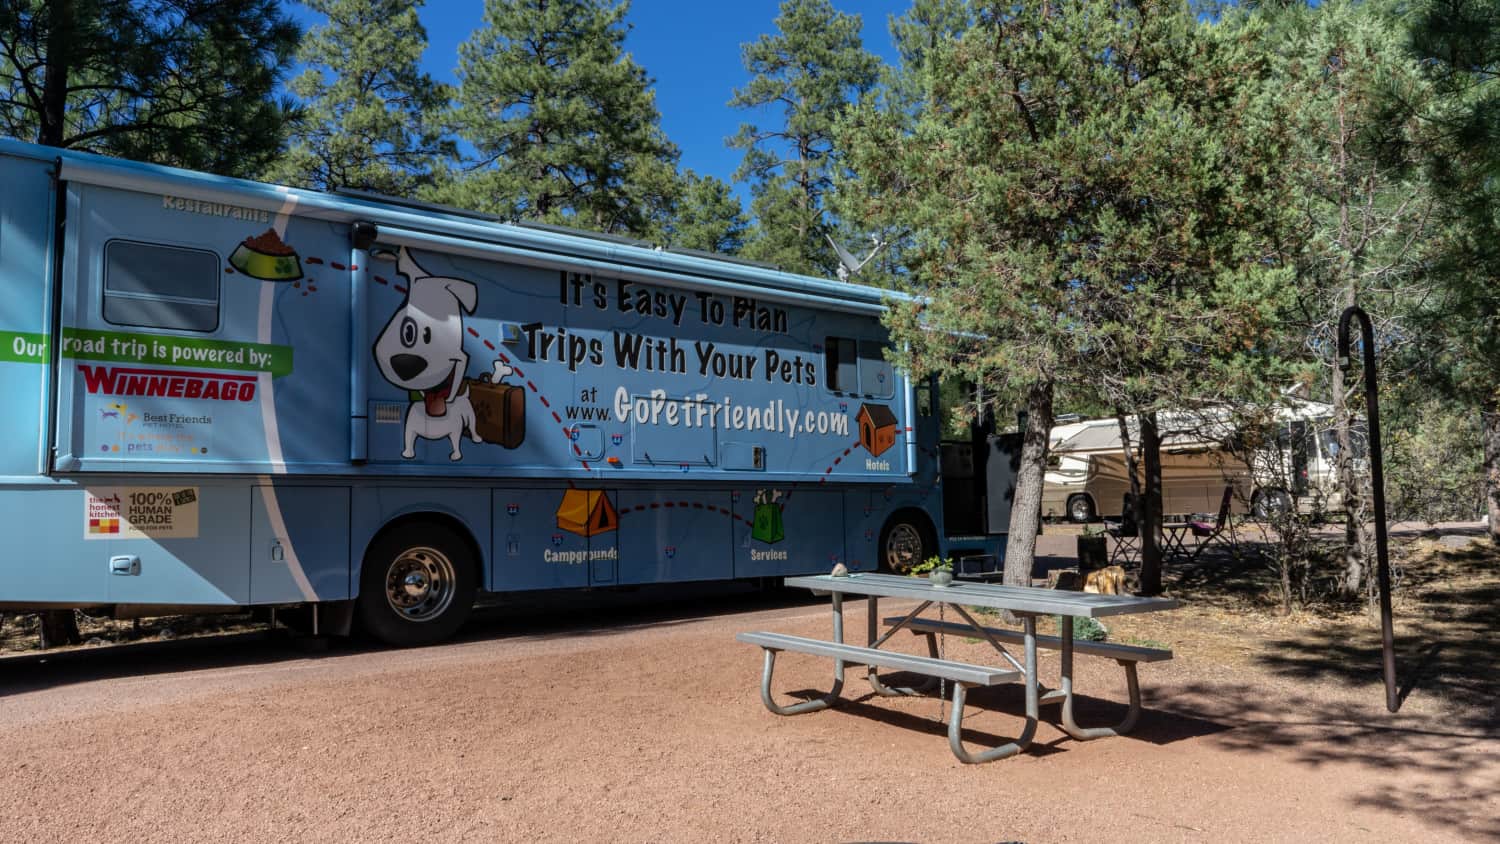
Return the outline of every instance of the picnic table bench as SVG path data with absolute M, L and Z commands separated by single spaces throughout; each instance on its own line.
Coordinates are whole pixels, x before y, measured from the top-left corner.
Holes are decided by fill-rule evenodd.
M 737 634 L 737 640 L 762 647 L 765 657 L 761 688 L 762 701 L 773 714 L 790 715 L 830 708 L 838 701 L 843 688 L 845 664 L 864 665 L 874 693 L 889 696 L 921 694 L 943 679 L 953 682 L 953 703 L 948 726 L 950 748 L 966 764 L 1011 757 L 1028 747 L 1036 731 L 1040 702 L 1062 701 L 1062 728 L 1075 739 L 1086 740 L 1122 734 L 1134 726 L 1141 708 L 1135 667 L 1138 662 L 1154 662 L 1172 658 L 1171 651 L 1127 645 L 1073 641 L 1071 617 L 1091 617 L 1172 609 L 1178 604 L 1170 599 L 1067 592 L 961 581 L 943 588 L 923 579 L 864 573 L 839 577 L 823 576 L 786 578 L 786 586 L 806 586 L 818 594 L 831 594 L 833 609 L 833 641 L 763 631 Z M 975 754 L 962 745 L 961 735 L 967 689 L 1020 680 L 1025 685 L 1026 723 L 1016 739 Z M 1073 719 L 1073 653 L 1112 658 L 1125 668 L 1131 706 L 1125 719 L 1115 727 L 1081 728 Z M 814 699 L 787 706 L 775 703 L 771 689 L 776 654 L 786 650 L 834 659 L 834 684 L 829 692 Z M 987 640 L 1011 667 L 1005 668 L 975 665 L 939 658 L 936 635 L 970 634 Z M 868 647 L 843 642 L 843 597 L 850 594 L 865 596 L 870 604 L 867 619 Z M 1061 650 L 1062 689 L 1042 694 L 1038 676 L 1037 648 Z M 978 606 L 1009 610 L 1020 617 L 1023 629 L 1019 632 L 980 625 L 963 607 Z M 930 657 L 880 650 L 896 631 L 905 628 L 926 637 Z M 877 637 L 879 597 L 916 598 L 921 602 L 904 617 L 886 619 L 887 632 Z M 914 673 L 929 678 L 928 685 L 915 688 L 891 687 L 880 680 L 877 668 Z M 919 615 L 931 605 L 951 606 L 965 623 L 926 619 Z M 1060 636 L 1037 636 L 1035 626 L 1037 615 L 1059 615 Z M 1018 660 L 1003 648 L 1005 642 L 1022 645 L 1024 661 Z
M 1171 650 L 1104 642 L 1096 642 L 1068 637 L 1037 635 L 1035 641 L 1038 648 L 1053 650 L 1069 649 L 1074 653 L 1113 659 L 1125 670 L 1129 703 L 1126 718 L 1116 727 L 1083 728 L 1077 725 L 1073 716 L 1071 690 L 1050 690 L 1040 695 L 1039 703 L 1063 702 L 1062 727 L 1077 738 L 1091 738 L 1128 733 L 1138 720 L 1140 709 L 1140 695 L 1136 664 L 1140 662 L 1157 662 L 1173 659 Z M 995 648 L 1001 648 L 1000 642 L 1024 644 L 1024 634 L 1020 631 L 919 617 L 909 619 L 902 625 L 903 617 L 888 617 L 883 622 L 890 627 L 903 626 L 914 634 L 927 636 L 929 649 L 936 649 L 935 636 L 942 634 L 985 637 Z M 1071 684 L 1071 672 L 1064 674 L 1065 684 Z

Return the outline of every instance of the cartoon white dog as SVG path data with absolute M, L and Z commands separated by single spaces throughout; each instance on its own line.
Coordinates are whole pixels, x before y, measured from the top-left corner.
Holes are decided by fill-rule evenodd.
M 470 280 L 432 276 L 417 264 L 404 246 L 398 256 L 397 271 L 408 279 L 408 300 L 394 314 L 375 342 L 374 355 L 382 373 L 390 383 L 422 394 L 422 401 L 412 401 L 405 419 L 403 458 L 415 458 L 415 438 L 450 440 L 450 461 L 462 460 L 459 443 L 466 430 L 474 443 L 483 442 L 475 430 L 475 413 L 463 380 L 470 360 L 463 348 L 463 313 L 473 313 L 477 303 L 477 288 Z M 512 370 L 497 359 L 492 376 L 496 383 Z

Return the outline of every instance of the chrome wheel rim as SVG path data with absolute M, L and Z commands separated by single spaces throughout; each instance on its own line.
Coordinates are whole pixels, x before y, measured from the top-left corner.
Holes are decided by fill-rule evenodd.
M 1072 503 L 1071 508 L 1071 516 L 1074 522 L 1082 522 L 1087 521 L 1089 515 L 1089 506 L 1086 499 L 1079 498 L 1075 498 Z
M 406 550 L 389 566 L 385 580 L 385 591 L 388 604 L 393 611 L 408 621 L 425 622 L 441 616 L 453 601 L 455 582 L 455 568 L 450 559 L 440 551 L 429 547 L 415 547 Z
M 920 532 L 911 524 L 902 523 L 893 527 L 888 534 L 885 546 L 885 555 L 888 566 L 892 571 L 903 573 L 907 572 L 922 560 L 923 542 Z

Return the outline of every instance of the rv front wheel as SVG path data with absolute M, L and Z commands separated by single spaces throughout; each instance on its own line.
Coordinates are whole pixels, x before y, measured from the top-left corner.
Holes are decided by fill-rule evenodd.
M 364 629 L 381 642 L 402 647 L 433 643 L 450 637 L 468 617 L 476 592 L 475 563 L 467 544 L 449 528 L 429 523 L 397 529 L 372 545 L 362 569 L 358 611 Z
M 929 540 L 929 530 L 915 518 L 908 516 L 897 516 L 888 523 L 882 532 L 879 545 L 879 570 L 886 572 L 904 574 L 936 552 L 936 543 Z
M 1078 494 L 1068 498 L 1067 509 L 1070 521 L 1077 523 L 1085 523 L 1093 521 L 1095 517 L 1093 502 L 1087 495 Z

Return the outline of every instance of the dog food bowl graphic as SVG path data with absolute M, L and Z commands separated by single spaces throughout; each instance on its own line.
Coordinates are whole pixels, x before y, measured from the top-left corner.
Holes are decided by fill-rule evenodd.
M 229 262 L 232 267 L 250 277 L 268 281 L 287 282 L 301 279 L 303 275 L 299 257 L 294 249 L 283 242 L 273 229 L 268 229 L 264 233 L 246 238 L 230 255 Z

